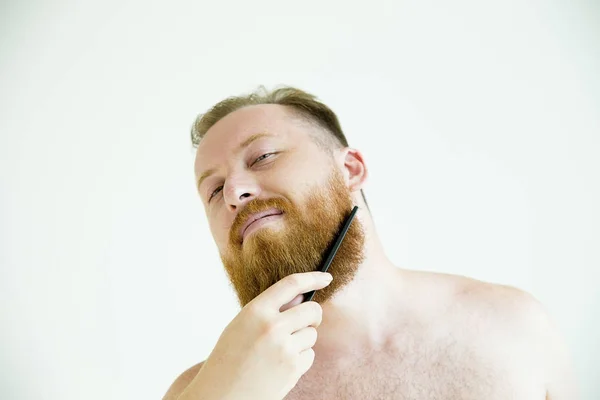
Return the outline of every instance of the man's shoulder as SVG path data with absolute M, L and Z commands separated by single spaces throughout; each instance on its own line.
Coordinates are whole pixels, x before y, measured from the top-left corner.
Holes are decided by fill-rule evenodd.
M 203 361 L 189 368 L 182 373 L 177 378 L 170 387 L 167 392 L 163 398 L 163 400 L 176 400 L 185 389 L 191 382 L 195 377 L 200 370 L 205 361 Z
M 451 330 L 453 339 L 466 344 L 476 351 L 484 351 L 487 357 L 504 357 L 515 368 L 529 368 L 540 373 L 549 396 L 558 399 L 569 399 L 576 398 L 576 384 L 569 352 L 563 337 L 552 318 L 542 304 L 531 294 L 524 290 L 508 285 L 492 283 L 457 275 L 424 272 L 412 275 L 429 302 L 431 297 L 436 300 L 438 313 L 436 315 L 443 326 Z
M 548 313 L 542 303 L 530 293 L 522 289 L 510 285 L 487 282 L 467 277 L 456 277 L 455 281 L 456 289 L 454 297 L 457 309 L 461 310 L 468 320 L 481 322 L 481 326 L 485 326 L 502 337 L 520 338 L 528 342 L 539 341 L 543 335 L 544 330 L 548 328 L 551 323 Z M 503 337 L 502 332 L 511 334 Z
M 511 320 L 514 322 L 524 322 L 530 320 L 531 317 L 539 317 L 545 313 L 541 304 L 533 295 L 522 289 L 510 285 L 486 282 L 471 278 L 463 277 L 456 293 L 457 301 L 465 305 L 465 307 L 478 309 L 483 312 L 500 317 L 505 321 Z
M 429 272 L 423 272 L 423 279 L 429 287 L 427 291 L 431 293 L 446 293 L 442 301 L 450 307 L 455 312 L 472 316 L 500 322 L 506 326 L 513 324 L 530 327 L 534 324 L 544 322 L 546 318 L 546 313 L 541 303 L 531 294 L 526 291 L 510 285 L 493 283 L 459 275 Z
M 457 324 L 473 343 L 479 343 L 480 338 L 485 341 L 485 345 L 479 348 L 490 348 L 489 344 L 495 342 L 504 353 L 516 348 L 513 359 L 524 365 L 527 356 L 543 375 L 545 384 L 550 397 L 558 399 L 568 399 L 577 398 L 576 382 L 570 354 L 563 336 L 552 317 L 542 303 L 527 291 L 508 285 L 496 284 L 465 277 L 447 276 L 445 280 L 455 287 L 455 307 L 463 311 L 457 313 L 462 324 Z M 463 329 L 469 326 L 476 329 Z

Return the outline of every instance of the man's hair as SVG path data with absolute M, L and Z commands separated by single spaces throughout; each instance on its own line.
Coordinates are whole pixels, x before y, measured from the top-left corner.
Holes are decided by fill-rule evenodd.
M 266 104 L 275 104 L 285 106 L 290 112 L 290 116 L 312 128 L 308 130 L 310 136 L 317 145 L 328 154 L 333 155 L 333 150 L 349 146 L 336 115 L 328 106 L 318 100 L 316 96 L 297 88 L 286 86 L 280 86 L 269 92 L 262 84 L 255 91 L 244 95 L 228 97 L 216 104 L 205 113 L 197 115 L 191 130 L 191 139 L 193 147 L 196 148 L 208 130 L 220 120 L 229 114 L 246 106 Z M 361 194 L 368 210 L 369 209 L 364 192 L 361 188 Z

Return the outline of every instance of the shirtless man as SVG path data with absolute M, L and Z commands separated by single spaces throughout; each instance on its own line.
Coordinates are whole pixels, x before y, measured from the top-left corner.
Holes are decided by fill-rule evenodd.
M 362 190 L 368 175 L 366 163 L 360 151 L 349 147 L 334 113 L 310 94 L 290 87 L 227 99 L 196 119 L 191 137 L 197 149 L 195 167 L 198 189 L 215 242 L 242 309 L 225 329 L 208 358 L 182 373 L 169 388 L 164 400 L 261 399 L 472 399 L 575 400 L 573 370 L 564 343 L 539 303 L 531 295 L 512 287 L 487 283 L 460 276 L 396 268 L 385 255 Z M 318 270 L 327 249 L 354 205 L 360 208 L 329 270 L 333 279 Z M 314 301 L 304 302 L 302 294 L 317 289 Z

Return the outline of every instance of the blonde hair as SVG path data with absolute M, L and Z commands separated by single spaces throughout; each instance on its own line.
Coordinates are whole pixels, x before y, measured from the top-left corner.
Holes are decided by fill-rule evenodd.
M 274 104 L 286 106 L 292 117 L 317 129 L 307 131 L 311 137 L 319 147 L 329 154 L 333 154 L 333 150 L 349 146 L 336 115 L 329 107 L 317 99 L 317 97 L 303 90 L 289 86 L 280 86 L 269 92 L 262 84 L 256 90 L 248 94 L 228 97 L 216 104 L 206 112 L 197 116 L 192 126 L 191 133 L 192 146 L 196 148 L 208 130 L 220 120 L 229 114 L 246 106 L 266 104 Z M 368 210 L 369 208 L 362 188 L 361 194 Z

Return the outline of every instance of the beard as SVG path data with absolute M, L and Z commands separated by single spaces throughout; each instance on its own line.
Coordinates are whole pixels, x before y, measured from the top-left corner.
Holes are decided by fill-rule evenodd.
M 219 253 L 230 281 L 242 307 L 275 283 L 290 274 L 316 271 L 320 269 L 343 224 L 353 208 L 353 201 L 349 190 L 346 186 L 340 171 L 332 166 L 332 172 L 326 184 L 313 187 L 309 191 L 303 205 L 296 205 L 285 198 L 255 199 L 247 203 L 235 218 L 230 231 L 226 253 Z M 316 291 L 313 301 L 322 303 L 333 297 L 334 294 L 353 280 L 360 264 L 364 261 L 364 228 L 357 214 L 352 222 L 327 272 L 331 273 L 334 278 L 330 285 Z M 269 222 L 242 239 L 238 231 L 251 214 L 271 209 L 275 208 L 283 212 L 278 220 Z

